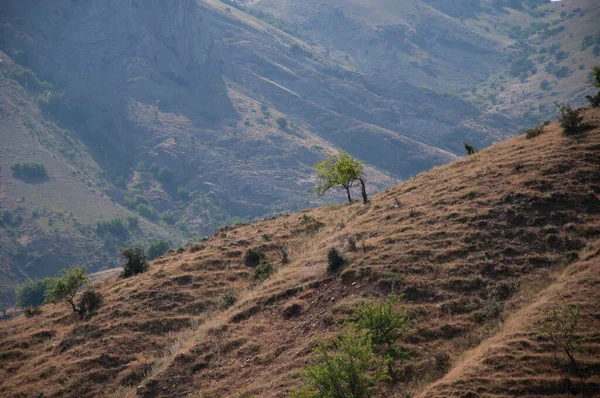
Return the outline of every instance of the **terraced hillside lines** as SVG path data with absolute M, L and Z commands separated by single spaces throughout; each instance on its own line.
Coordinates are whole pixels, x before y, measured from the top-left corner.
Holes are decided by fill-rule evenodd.
M 246 393 L 262 397 L 285 397 L 301 384 L 301 371 L 311 359 L 316 340 L 334 335 L 337 322 L 350 318 L 354 306 L 360 299 L 380 297 L 394 289 L 411 309 L 413 321 L 405 343 L 414 360 L 396 363 L 399 385 L 385 388 L 387 397 L 404 393 L 445 396 L 486 388 L 489 395 L 510 396 L 512 391 L 531 396 L 551 395 L 554 390 L 540 390 L 536 384 L 569 376 L 552 367 L 562 359 L 547 342 L 534 340 L 516 327 L 526 326 L 520 319 L 538 320 L 527 311 L 552 300 L 552 291 L 564 289 L 566 298 L 576 283 L 590 283 L 580 287 L 586 317 L 598 314 L 592 289 L 597 287 L 588 274 L 595 272 L 600 229 L 599 126 L 578 137 L 563 137 L 557 123 L 546 126 L 543 134 L 529 141 L 524 135 L 423 174 L 373 197 L 371 203 L 328 206 L 220 230 L 207 240 L 151 262 L 150 272 L 125 280 L 107 278 L 98 282 L 98 289 L 105 297 L 105 305 L 88 321 L 76 321 L 65 306 L 44 306 L 42 315 L 29 319 L 22 316 L 3 323 L 0 332 L 0 397 L 25 397 L 41 393 L 48 397 L 74 396 L 155 397 L 236 397 Z M 582 322 L 589 352 L 582 357 L 590 371 L 584 380 L 570 379 L 575 388 L 593 388 L 598 382 L 598 368 L 593 361 L 597 341 L 596 320 Z M 276 273 L 263 283 L 255 282 L 253 268 L 244 264 L 246 249 L 257 249 L 275 266 Z M 327 248 L 338 247 L 351 262 L 337 277 L 325 274 Z M 600 110 L 586 110 L 586 121 L 600 125 Z M 513 356 L 521 359 L 521 377 L 508 366 Z M 568 263 L 565 253 L 578 250 L 581 262 Z M 236 295 L 238 301 L 222 306 L 224 296 Z M 281 263 L 282 247 L 287 252 L 289 263 Z M 356 237 L 356 251 L 348 243 L 348 236 Z M 499 377 L 486 380 L 488 370 Z M 522 357 L 516 350 L 531 350 Z M 527 340 L 520 349 L 517 340 Z
M 600 314 L 598 306 L 600 299 L 600 258 L 600 241 L 586 251 L 583 261 L 570 267 L 551 285 L 538 295 L 533 303 L 512 315 L 498 334 L 486 341 L 474 350 L 464 354 L 464 360 L 459 361 L 453 370 L 441 380 L 421 393 L 421 397 L 434 397 L 463 396 L 469 393 L 481 396 L 597 396 L 600 390 L 600 347 L 598 343 L 600 326 Z M 575 354 L 579 369 L 571 369 L 568 359 L 561 350 L 538 336 L 536 326 L 545 321 L 545 310 L 559 306 L 564 302 L 578 304 L 582 314 L 578 335 L 584 340 L 581 349 Z

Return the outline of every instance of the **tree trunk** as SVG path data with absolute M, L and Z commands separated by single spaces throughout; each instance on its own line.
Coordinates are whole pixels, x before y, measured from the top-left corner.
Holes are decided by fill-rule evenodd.
M 352 203 L 352 201 L 350 193 L 350 187 L 343 187 L 345 188 L 347 192 L 347 196 L 349 203 Z
M 365 183 L 363 179 L 361 178 L 360 177 L 359 181 L 361 184 L 361 192 L 363 200 L 363 204 L 367 204 L 368 202 L 368 198 L 367 196 Z
M 67 299 L 68 303 L 71 305 L 74 312 L 78 313 L 79 311 L 76 307 L 73 301 L 73 298 L 69 299 Z

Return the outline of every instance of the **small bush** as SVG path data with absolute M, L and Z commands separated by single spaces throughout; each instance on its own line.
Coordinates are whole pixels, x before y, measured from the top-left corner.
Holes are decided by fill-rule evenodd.
M 40 308 L 38 307 L 26 307 L 24 311 L 24 315 L 28 318 L 30 318 L 41 314 L 42 312 Z
M 221 306 L 220 304 L 221 309 L 225 309 L 229 308 L 234 305 L 237 301 L 237 297 L 234 291 L 230 290 L 231 291 L 224 292 L 221 296 Z
M 373 353 L 373 346 L 370 334 L 352 329 L 348 331 L 337 340 L 331 348 L 321 342 L 315 350 L 317 357 L 314 363 L 308 366 L 305 375 L 305 386 L 291 394 L 293 398 L 323 398 L 327 397 L 338 398 L 366 398 L 371 397 L 378 382 L 389 379 L 384 363 L 376 359 Z
M 78 291 L 90 283 L 90 279 L 86 273 L 86 268 L 82 266 L 69 269 L 62 270 L 58 277 L 51 278 L 47 278 L 48 286 L 45 293 L 46 296 L 45 303 L 56 303 L 60 301 L 64 301 L 69 304 L 75 313 L 81 313 L 81 310 L 75 305 L 74 298 Z
M 371 334 L 373 344 L 386 355 L 393 359 L 408 358 L 408 354 L 398 346 L 398 342 L 407 332 L 410 321 L 410 313 L 408 307 L 401 310 L 396 310 L 396 308 L 401 302 L 401 296 L 394 294 L 390 294 L 387 298 L 377 301 L 362 301 L 357 308 L 356 313 L 358 320 L 356 325 L 360 328 L 367 329 Z
M 203 249 L 205 247 L 201 244 L 199 243 L 195 243 L 191 245 L 189 249 L 190 252 L 193 253 L 197 252 Z
M 468 156 L 476 154 L 478 151 L 478 149 L 470 145 L 466 142 L 463 143 L 467 156 Z
M 139 217 L 132 215 L 126 217 L 127 224 L 130 229 L 137 229 L 139 226 Z
M 580 114 L 582 109 L 574 109 L 567 105 L 556 104 L 560 114 L 559 122 L 563 130 L 563 135 L 568 136 L 577 134 L 583 131 L 584 127 L 583 118 Z
M 120 252 L 121 256 L 124 258 L 125 262 L 123 265 L 123 270 L 120 275 L 121 278 L 126 278 L 142 273 L 146 272 L 148 269 L 148 262 L 146 256 L 142 248 L 128 248 L 126 249 L 121 249 Z
M 138 204 L 135 209 L 137 213 L 146 218 L 152 220 L 156 218 L 157 216 L 156 210 L 152 207 L 145 204 Z
M 272 265 L 268 260 L 264 259 L 262 260 L 261 260 L 259 265 L 255 268 L 254 279 L 258 281 L 264 281 L 269 278 L 272 274 L 274 270 Z
M 48 178 L 47 170 L 44 164 L 36 162 L 18 162 L 12 164 L 9 168 L 13 171 L 13 175 L 18 178 L 39 179 L 44 179 Z
M 477 191 L 471 190 L 470 191 L 469 190 L 465 196 L 466 199 L 471 199 L 469 200 L 475 199 L 478 195 Z
M 345 264 L 346 260 L 339 252 L 336 248 L 333 247 L 328 250 L 327 255 L 327 260 L 328 264 L 327 268 L 327 272 L 331 274 L 337 273 Z
M 261 252 L 254 248 L 248 248 L 245 253 L 244 262 L 246 266 L 255 267 L 260 264 L 261 260 L 265 257 L 264 256 Z
M 80 297 L 78 301 L 79 313 L 82 318 L 88 318 L 92 316 L 103 303 L 103 297 L 101 293 L 97 292 L 92 288 L 91 288 L 84 291 Z
M 474 314 L 474 318 L 477 322 L 482 323 L 499 317 L 502 311 L 502 304 L 499 300 L 497 296 L 493 295 L 489 295 L 486 299 L 480 302 L 481 307 L 479 311 Z
M 544 126 L 542 125 L 538 125 L 538 126 L 531 128 L 526 129 L 525 133 L 526 139 L 532 139 L 544 133 Z
M 576 261 L 579 259 L 579 255 L 578 251 L 572 250 L 567 252 L 566 251 L 565 255 L 567 262 L 571 263 Z
M 108 235 L 112 235 L 118 238 L 126 239 L 129 235 L 129 231 L 126 226 L 124 220 L 121 218 L 115 218 L 113 219 L 103 220 L 96 222 L 96 232 L 99 236 L 104 237 Z
M 286 118 L 281 117 L 276 119 L 276 124 L 277 124 L 279 129 L 284 130 L 286 130 L 288 126 L 288 122 Z
M 45 292 L 47 288 L 48 280 L 46 279 L 39 280 L 29 280 L 24 282 L 16 291 L 16 306 L 21 308 L 34 307 L 40 306 L 44 303 L 45 297 Z

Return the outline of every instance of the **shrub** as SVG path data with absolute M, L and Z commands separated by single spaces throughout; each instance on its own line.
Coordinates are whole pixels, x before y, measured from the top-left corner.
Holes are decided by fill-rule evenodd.
M 579 259 L 579 255 L 578 251 L 574 250 L 573 250 L 566 252 L 565 255 L 567 262 L 571 263 L 576 261 Z
M 171 245 L 169 241 L 165 239 L 161 239 L 150 244 L 146 251 L 147 259 L 150 261 L 155 259 L 161 256 L 167 252 L 171 247 Z
M 40 179 L 44 179 L 48 178 L 47 170 L 44 164 L 36 162 L 18 162 L 11 164 L 10 168 L 13 172 L 14 176 L 19 178 Z
M 264 259 L 262 260 L 261 260 L 259 265 L 255 268 L 254 279 L 258 281 L 264 281 L 269 278 L 272 274 L 274 270 L 272 265 L 268 260 Z
M 469 190 L 465 196 L 465 198 L 470 199 L 470 200 L 475 199 L 478 195 L 477 191 L 471 190 L 470 191 Z
M 590 87 L 600 88 L 600 66 L 596 66 L 592 68 L 589 84 L 590 83 Z M 600 91 L 594 96 L 586 96 L 586 98 L 592 107 L 596 108 L 600 107 Z
M 237 297 L 234 291 L 230 290 L 225 292 L 221 295 L 221 309 L 225 309 L 229 308 L 234 305 L 237 301 Z
M 336 248 L 333 247 L 328 250 L 327 255 L 327 260 L 328 264 L 327 268 L 327 272 L 331 274 L 336 273 L 346 264 L 346 260 L 339 252 Z
M 293 393 L 291 397 L 300 398 L 366 398 L 371 397 L 378 382 L 389 379 L 384 364 L 373 356 L 371 334 L 349 329 L 336 341 L 331 350 L 326 344 L 321 342 L 315 350 L 317 357 L 314 363 L 308 366 L 305 375 L 305 386 Z
M 43 304 L 45 299 L 45 292 L 47 288 L 48 279 L 42 279 L 38 280 L 29 280 L 24 282 L 16 291 L 16 306 L 22 308 L 31 307 L 35 307 L 39 306 Z
M 547 312 L 545 322 L 539 326 L 537 331 L 539 336 L 550 340 L 555 346 L 563 351 L 569 358 L 573 366 L 578 366 L 574 356 L 575 352 L 579 350 L 582 340 L 576 333 L 578 327 L 580 316 L 580 310 L 578 305 L 565 302 L 561 297 L 562 303 L 558 308 L 551 309 Z
M 155 178 L 160 182 L 164 184 L 171 184 L 175 179 L 175 175 L 172 170 L 166 167 L 163 167 L 159 169 L 154 173 Z
M 567 105 L 556 104 L 560 114 L 559 122 L 563 130 L 563 135 L 569 136 L 570 135 L 574 135 L 580 133 L 584 129 L 583 118 L 584 117 L 580 116 L 581 110 L 579 109 L 574 109 Z
M 264 256 L 261 252 L 254 248 L 248 248 L 245 253 L 244 262 L 246 266 L 255 267 L 259 264 L 264 257 Z
M 531 128 L 526 129 L 525 133 L 526 139 L 531 139 L 536 137 L 544 133 L 544 126 L 542 125 L 538 125 L 538 126 Z
M 123 270 L 120 275 L 121 278 L 126 278 L 142 273 L 146 272 L 148 269 L 148 262 L 144 253 L 143 249 L 139 248 L 129 248 L 125 249 L 121 249 L 120 252 L 121 256 L 124 258 L 125 262 L 123 265 Z
M 193 253 L 197 252 L 203 249 L 205 247 L 201 244 L 199 243 L 195 243 L 191 245 L 189 249 L 190 252 Z
M 486 299 L 481 301 L 480 304 L 481 307 L 479 311 L 474 314 L 474 318 L 477 322 L 482 323 L 489 320 L 497 318 L 501 314 L 502 310 L 502 305 L 497 296 L 490 293 Z
M 47 278 L 48 287 L 45 294 L 46 296 L 45 303 L 56 303 L 60 301 L 64 301 L 71 305 L 74 312 L 81 313 L 80 308 L 77 307 L 74 301 L 74 297 L 80 289 L 89 284 L 90 281 L 84 266 L 63 270 L 61 271 L 58 277 L 52 278 Z
M 92 288 L 84 291 L 80 297 L 78 301 L 79 313 L 82 318 L 88 318 L 92 316 L 103 303 L 103 298 L 102 294 L 97 292 Z
M 13 79 L 17 81 L 20 85 L 26 88 L 35 92 L 42 92 L 46 90 L 52 90 L 53 86 L 47 82 L 41 81 L 31 69 L 22 67 L 17 65 L 13 70 L 8 73 L 8 77 Z
M 38 307 L 26 307 L 24 311 L 24 315 L 28 318 L 30 318 L 41 314 L 42 312 L 40 308 Z
M 370 332 L 372 338 L 372 342 L 375 346 L 379 346 L 386 355 L 394 359 L 407 358 L 408 354 L 397 345 L 398 341 L 404 336 L 408 328 L 410 320 L 410 313 L 408 307 L 401 310 L 396 310 L 397 305 L 401 303 L 401 296 L 394 294 L 390 294 L 387 298 L 376 301 L 363 301 L 357 306 L 356 314 L 358 319 L 357 326 Z
M 476 154 L 478 151 L 478 149 L 470 145 L 466 142 L 463 143 L 466 152 L 468 156 Z
M 284 130 L 286 130 L 288 126 L 288 122 L 286 118 L 281 117 L 276 119 L 276 124 L 277 124 L 279 129 Z

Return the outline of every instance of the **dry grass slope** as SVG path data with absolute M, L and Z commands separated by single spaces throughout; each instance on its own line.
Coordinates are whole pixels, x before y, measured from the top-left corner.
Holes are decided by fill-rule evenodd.
M 36 318 L 19 317 L 3 324 L 0 333 L 0 397 L 27 397 L 42 393 L 47 397 L 73 396 L 154 397 L 237 397 L 244 393 L 262 397 L 284 397 L 301 383 L 300 371 L 311 358 L 315 340 L 334 334 L 336 321 L 347 318 L 358 299 L 381 296 L 393 289 L 403 294 L 415 318 L 406 344 L 416 359 L 401 366 L 402 382 L 386 395 L 399 397 L 406 393 L 424 396 L 535 396 L 593 394 L 600 384 L 598 353 L 598 239 L 600 235 L 600 127 L 578 137 L 563 137 L 556 123 L 546 127 L 545 133 L 529 141 L 521 136 L 424 174 L 374 197 L 370 204 L 328 206 L 222 230 L 206 241 L 154 261 L 148 273 L 126 280 L 108 278 L 97 283 L 106 300 L 98 315 L 85 322 L 77 321 L 64 306 L 46 306 Z M 584 315 L 582 332 L 586 339 L 581 360 L 586 374 L 568 375 L 563 358 L 547 343 L 536 338 L 530 329 L 541 318 L 537 308 L 552 305 L 557 292 L 581 304 Z M 253 282 L 253 270 L 243 264 L 246 248 L 260 249 L 277 268 L 276 274 L 261 285 Z M 335 245 L 352 261 L 339 277 L 326 276 L 325 251 Z M 230 309 L 220 310 L 221 295 L 234 289 L 239 299 Z M 585 111 L 586 120 L 600 125 L 600 111 Z M 568 264 L 565 252 L 579 250 L 581 261 Z M 349 235 L 357 237 L 357 251 L 350 250 L 347 244 Z M 288 252 L 290 263 L 282 266 L 280 256 L 282 246 Z

